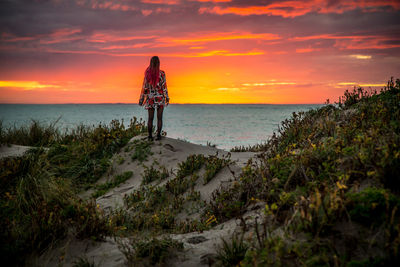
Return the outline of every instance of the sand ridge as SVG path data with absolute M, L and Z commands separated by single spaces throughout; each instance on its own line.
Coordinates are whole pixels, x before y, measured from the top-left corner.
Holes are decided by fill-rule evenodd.
M 149 148 L 151 152 L 143 162 L 131 159 L 133 151 L 131 148 L 136 144 L 145 140 L 146 136 L 136 136 L 130 140 L 128 144 L 112 157 L 112 168 L 96 184 L 103 184 L 117 175 L 129 171 L 133 173 L 131 178 L 96 199 L 97 204 L 107 212 L 122 206 L 124 196 L 140 188 L 142 181 L 142 175 L 146 167 L 153 165 L 157 167 L 164 167 L 172 173 L 169 178 L 164 181 L 156 181 L 151 184 L 162 186 L 169 180 L 174 178 L 181 162 L 185 161 L 189 155 L 200 154 L 207 156 L 214 155 L 220 158 L 231 158 L 231 164 L 221 169 L 211 181 L 204 185 L 203 180 L 199 178 L 194 189 L 200 193 L 201 200 L 209 201 L 213 191 L 224 185 L 228 185 L 237 177 L 249 159 L 254 157 L 257 153 L 249 152 L 229 152 L 210 146 L 197 145 L 186 141 L 165 137 L 158 141 L 154 141 Z M 166 266 L 209 266 L 221 242 L 221 238 L 230 238 L 234 232 L 239 232 L 241 228 L 241 222 L 237 219 L 232 219 L 203 232 L 194 232 L 183 234 L 174 234 L 168 235 L 173 239 L 184 243 L 184 251 L 168 262 Z M 126 258 L 119 249 L 116 240 L 108 238 L 102 242 L 97 242 L 85 240 L 72 240 L 63 242 L 63 245 L 44 254 L 41 258 L 40 263 L 44 263 L 48 266 L 72 266 L 78 257 L 83 257 L 89 259 L 99 266 L 126 266 Z M 249 211 L 244 217 L 251 221 L 260 216 L 256 211 Z M 183 220 L 189 216 L 199 216 L 198 212 L 191 214 L 184 212 L 178 216 Z M 91 189 L 79 195 L 83 198 L 89 198 L 95 190 Z M 199 171 L 199 175 L 204 174 L 204 168 Z M 119 242 L 125 242 L 121 238 Z
M 172 173 L 171 178 L 175 175 L 178 169 L 178 164 L 186 160 L 189 155 L 197 154 L 201 154 L 205 156 L 216 155 L 219 157 L 227 157 L 228 153 L 233 163 L 228 168 L 224 168 L 214 179 L 204 186 L 196 185 L 196 190 L 200 191 L 203 200 L 207 200 L 212 192 L 222 183 L 230 180 L 234 178 L 232 172 L 238 174 L 249 158 L 256 154 L 252 152 L 229 152 L 213 147 L 193 144 L 189 142 L 181 140 L 164 137 L 159 141 L 155 141 L 151 146 L 151 153 L 146 160 L 141 163 L 136 161 L 132 162 L 131 157 L 132 151 L 125 151 L 121 148 L 121 152 L 114 155 L 112 160 L 113 162 L 112 171 L 99 180 L 98 184 L 103 183 L 110 179 L 114 176 L 131 170 L 133 174 L 129 180 L 100 197 L 95 201 L 104 209 L 108 209 L 117 207 L 122 205 L 123 196 L 139 188 L 142 180 L 142 175 L 144 171 L 145 167 L 150 167 L 153 163 L 157 167 L 163 166 Z M 127 146 L 131 146 L 137 140 L 146 139 L 142 136 L 136 136 L 130 140 Z M 86 196 L 93 191 L 87 191 L 82 196 Z M 119 165 L 118 161 L 123 159 L 123 163 Z

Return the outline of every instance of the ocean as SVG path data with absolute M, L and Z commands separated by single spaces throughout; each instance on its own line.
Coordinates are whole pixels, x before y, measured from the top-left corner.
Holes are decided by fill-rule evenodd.
M 197 144 L 205 145 L 209 142 L 222 149 L 230 149 L 236 146 L 247 146 L 265 142 L 278 128 L 281 121 L 291 117 L 293 112 L 305 111 L 323 106 L 319 104 L 285 104 L 281 105 L 269 104 L 223 104 L 219 105 L 211 104 L 171 104 L 164 110 L 163 123 L 163 130 L 167 132 L 168 137 L 185 140 Z M 29 125 L 33 119 L 43 124 L 53 123 L 58 120 L 56 125 L 63 131 L 74 128 L 80 124 L 96 126 L 100 123 L 107 124 L 115 119 L 124 120 L 126 126 L 133 116 L 147 120 L 147 111 L 135 104 L 6 104 L 0 104 L 0 119 L 5 127 L 17 127 Z M 153 123 L 156 125 L 156 115 Z

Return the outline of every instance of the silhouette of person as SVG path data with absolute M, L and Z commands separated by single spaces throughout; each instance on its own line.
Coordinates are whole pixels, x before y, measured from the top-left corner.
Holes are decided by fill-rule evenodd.
M 153 123 L 155 108 L 157 111 L 157 131 L 156 140 L 161 140 L 162 123 L 163 125 L 162 119 L 164 107 L 169 104 L 169 99 L 166 81 L 165 71 L 160 70 L 160 61 L 158 56 L 153 56 L 150 61 L 150 65 L 148 67 L 145 72 L 139 103 L 140 106 L 144 105 L 144 106 L 148 111 L 148 140 L 152 141 L 153 139 L 152 132 L 153 134 Z

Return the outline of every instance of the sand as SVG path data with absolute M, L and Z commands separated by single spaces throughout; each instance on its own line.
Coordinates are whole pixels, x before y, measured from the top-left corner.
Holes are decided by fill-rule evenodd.
M 214 155 L 221 157 L 230 157 L 232 164 L 224 168 L 208 183 L 204 186 L 202 179 L 196 183 L 195 190 L 200 192 L 201 200 L 209 201 L 212 192 L 222 185 L 229 185 L 241 171 L 249 159 L 256 155 L 252 152 L 228 152 L 214 147 L 198 145 L 181 140 L 164 137 L 161 141 L 155 141 L 151 146 L 152 154 L 142 163 L 131 160 L 132 151 L 122 148 L 120 153 L 115 154 L 112 159 L 112 169 L 97 182 L 104 183 L 116 175 L 129 171 L 133 172 L 132 177 L 128 180 L 95 200 L 106 212 L 122 206 L 124 195 L 138 189 L 141 183 L 144 166 L 150 166 L 156 162 L 160 166 L 165 166 L 172 174 L 169 179 L 175 177 L 179 162 L 185 161 L 188 156 L 193 154 Z M 57 247 L 48 251 L 39 259 L 38 263 L 48 266 L 72 266 L 75 260 L 80 257 L 86 258 L 101 266 L 126 266 L 126 259 L 119 249 L 116 242 L 110 238 L 102 242 L 97 242 L 85 240 L 81 241 L 70 238 Z M 230 238 L 234 232 L 241 231 L 241 220 L 234 219 L 218 225 L 207 231 L 172 235 L 169 236 L 184 243 L 184 251 L 168 263 L 167 266 L 208 266 L 213 260 L 217 248 L 221 243 L 221 238 Z M 244 217 L 250 224 L 257 217 L 263 216 L 256 210 L 247 212 Z M 93 192 L 93 188 L 81 194 L 81 198 L 88 198 Z M 135 140 L 146 138 L 143 136 L 136 136 L 127 145 L 128 149 Z M 198 216 L 198 214 L 179 214 L 183 218 L 190 216 Z M 163 181 L 160 185 L 167 182 Z
M 0 146 L 0 160 L 1 158 L 12 157 L 19 157 L 24 155 L 28 150 L 32 148 L 33 147 L 28 146 L 12 145 L 4 145 Z

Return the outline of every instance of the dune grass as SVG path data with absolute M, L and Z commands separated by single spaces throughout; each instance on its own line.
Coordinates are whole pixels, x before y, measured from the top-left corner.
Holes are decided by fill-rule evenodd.
M 5 129 L 0 127 L 1 143 L 10 143 L 24 145 L 37 146 L 22 157 L 1 159 L 0 164 L 2 171 L 0 175 L 0 226 L 2 230 L 0 236 L 1 247 L 0 258 L 2 262 L 10 265 L 23 264 L 26 255 L 35 252 L 40 252 L 72 231 L 77 238 L 85 238 L 100 239 L 111 233 L 106 217 L 93 201 L 81 201 L 75 193 L 92 185 L 108 169 L 110 157 L 128 142 L 130 138 L 146 130 L 142 122 L 138 122 L 134 118 L 128 127 L 116 120 L 107 125 L 100 125 L 96 127 L 88 127 L 80 126 L 68 133 L 61 133 L 52 125 L 43 127 L 34 121 L 30 127 L 18 129 L 14 128 Z

